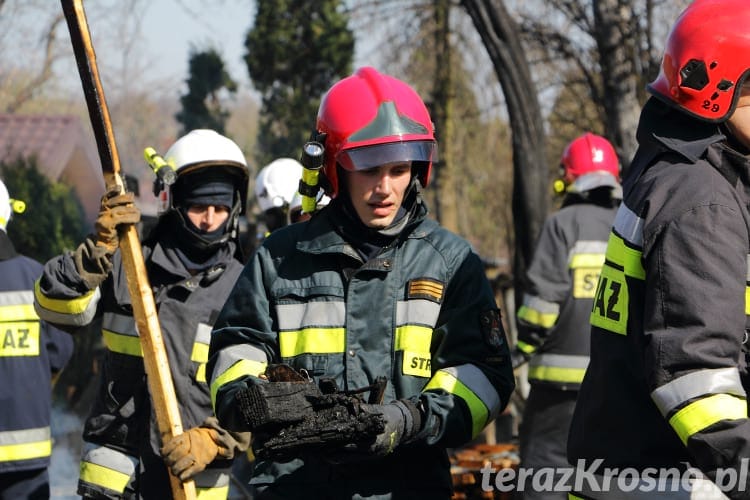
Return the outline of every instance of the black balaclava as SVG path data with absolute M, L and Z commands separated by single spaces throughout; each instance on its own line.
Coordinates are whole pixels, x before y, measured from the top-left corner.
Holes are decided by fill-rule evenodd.
M 225 252 L 233 253 L 233 249 L 227 244 L 235 235 L 240 206 L 239 195 L 236 185 L 236 177 L 227 169 L 219 167 L 205 168 L 179 177 L 173 188 L 171 220 L 175 222 L 173 229 L 175 248 L 184 264 L 191 269 L 203 268 L 223 256 Z M 204 231 L 193 224 L 187 214 L 189 208 L 194 205 L 209 205 L 230 207 L 230 214 L 226 221 L 214 231 Z

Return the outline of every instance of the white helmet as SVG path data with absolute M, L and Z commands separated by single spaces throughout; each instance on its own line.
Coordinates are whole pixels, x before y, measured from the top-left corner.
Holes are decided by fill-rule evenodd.
M 8 191 L 6 187 L 2 181 L 0 181 L 0 230 L 5 231 L 9 220 L 11 216 L 11 203 Z
M 293 197 L 289 209 L 289 214 L 288 218 L 290 224 L 301 220 L 302 201 L 302 197 L 299 192 L 296 192 Z M 330 197 L 326 196 L 322 188 L 316 196 L 316 211 L 326 206 L 331 202 Z
M 240 192 L 240 213 L 244 213 L 247 199 L 249 173 L 246 159 L 238 145 L 230 139 L 210 129 L 196 129 L 178 139 L 168 150 L 164 156 L 164 160 L 175 170 L 178 179 L 182 176 L 204 169 L 220 167 L 229 168 L 237 177 L 237 187 Z M 165 186 L 157 177 L 155 191 L 160 200 L 159 213 L 163 212 L 172 208 L 172 197 L 171 186 Z
M 255 181 L 255 193 L 258 204 L 263 212 L 273 208 L 287 209 L 292 201 L 293 196 L 297 192 L 303 168 L 299 162 L 291 158 L 279 158 L 264 167 L 258 174 Z

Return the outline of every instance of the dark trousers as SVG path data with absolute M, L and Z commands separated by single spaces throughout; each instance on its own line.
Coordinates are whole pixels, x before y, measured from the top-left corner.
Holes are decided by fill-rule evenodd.
M 520 445 L 520 467 L 527 469 L 532 468 L 536 471 L 546 468 L 569 468 L 566 451 L 568 434 L 578 391 L 566 391 L 534 384 L 530 390 L 519 431 Z M 567 500 L 567 493 L 563 491 L 547 491 L 548 487 L 553 490 L 560 474 L 555 474 L 553 482 L 549 474 L 538 474 L 526 480 L 523 491 L 516 492 L 515 498 L 526 500 Z
M 49 477 L 47 468 L 29 470 L 6 473 L 0 473 L 0 500 L 48 500 L 50 497 Z

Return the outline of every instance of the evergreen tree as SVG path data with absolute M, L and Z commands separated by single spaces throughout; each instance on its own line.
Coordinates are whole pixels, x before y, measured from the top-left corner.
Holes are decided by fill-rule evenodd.
M 213 49 L 200 52 L 192 51 L 190 56 L 189 65 L 190 75 L 186 82 L 188 86 L 188 92 L 180 98 L 182 109 L 175 116 L 178 122 L 182 124 L 182 135 L 196 128 L 208 128 L 225 135 L 225 125 L 230 114 L 222 105 L 220 97 L 220 91 L 225 90 L 231 93 L 236 92 L 237 85 L 226 70 L 224 62 L 220 55 Z
M 43 175 L 38 168 L 35 160 L 19 159 L 12 162 L 0 163 L 0 176 L 8 189 L 11 198 L 26 202 L 26 210 L 21 214 L 15 214 L 7 228 L 9 236 L 18 252 L 43 262 L 65 251 L 74 249 L 86 235 L 85 216 L 81 203 L 71 188 L 61 183 L 52 182 Z
M 307 140 L 314 125 L 320 98 L 333 83 L 350 74 L 354 50 L 354 35 L 348 27 L 348 19 L 341 0 L 258 0 L 255 24 L 248 33 L 245 44 L 247 51 L 245 59 L 253 84 L 262 96 L 258 144 L 258 163 L 265 164 L 279 157 L 298 157 L 301 146 Z

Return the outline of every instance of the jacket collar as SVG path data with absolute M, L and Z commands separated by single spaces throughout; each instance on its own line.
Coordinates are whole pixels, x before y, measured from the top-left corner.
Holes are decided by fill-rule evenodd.
M 0 230 L 0 260 L 8 260 L 17 256 L 18 255 L 11 240 L 5 231 Z

